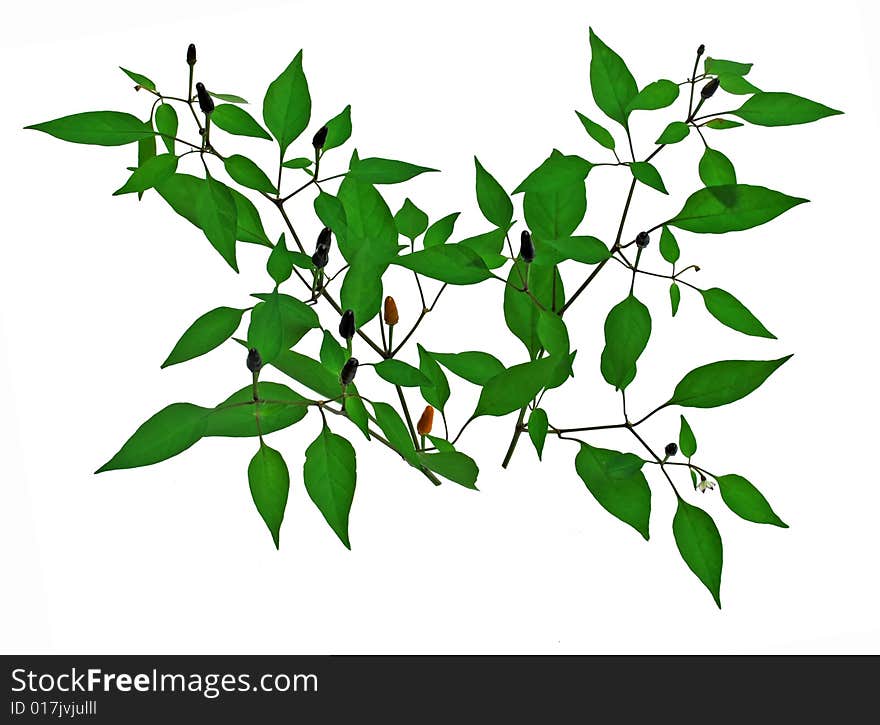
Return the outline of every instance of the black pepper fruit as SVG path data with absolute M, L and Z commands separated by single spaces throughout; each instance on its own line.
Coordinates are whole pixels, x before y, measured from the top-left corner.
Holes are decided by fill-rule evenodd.
M 643 249 L 647 247 L 650 241 L 650 237 L 648 232 L 643 231 L 638 233 L 635 240 L 636 244 L 639 248 Z
M 352 357 L 347 360 L 341 371 L 340 378 L 342 385 L 348 385 L 353 381 L 356 374 L 359 363 L 357 359 Z
M 186 56 L 187 64 L 191 66 L 194 66 L 196 62 L 196 49 L 195 45 L 191 43 L 188 47 Z
M 346 340 L 353 338 L 356 329 L 354 311 L 351 309 L 346 309 L 342 315 L 339 326 L 339 333 L 342 338 Z
M 196 87 L 198 102 L 201 110 L 206 116 L 211 114 L 214 110 L 214 101 L 207 91 L 203 83 L 197 82 Z
M 263 362 L 259 352 L 256 348 L 250 348 L 248 352 L 246 364 L 248 368 L 252 373 L 256 373 L 262 368 Z
M 521 234 L 520 255 L 524 262 L 528 264 L 532 262 L 535 258 L 535 247 L 529 231 L 524 229 Z
M 328 133 L 328 128 L 325 124 L 314 135 L 312 143 L 314 148 L 318 150 L 322 149 L 326 141 Z
M 666 445 L 665 449 L 665 453 L 667 457 L 671 457 L 676 455 L 678 451 L 678 447 L 676 443 L 673 442 Z
M 700 92 L 703 99 L 708 99 L 715 93 L 719 86 L 720 82 L 717 77 L 712 79 L 707 83 L 703 86 Z

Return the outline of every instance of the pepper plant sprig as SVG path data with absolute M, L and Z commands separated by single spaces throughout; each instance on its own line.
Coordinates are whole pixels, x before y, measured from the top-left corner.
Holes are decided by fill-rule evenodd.
M 701 45 L 686 81 L 657 80 L 640 88 L 623 60 L 590 30 L 590 84 L 595 103 L 623 132 L 619 137 L 578 111 L 585 132 L 612 158 L 602 162 L 555 150 L 509 194 L 476 157 L 476 200 L 490 230 L 452 243 L 459 211 L 433 220 L 408 197 L 394 215 L 379 187 L 404 183 L 434 168 L 352 152 L 346 169 L 325 155 L 348 142 L 352 133 L 350 105 L 302 139 L 311 122 L 311 98 L 301 51 L 265 91 L 260 124 L 239 96 L 217 92 L 199 78 L 195 46 L 187 49 L 186 93 L 170 94 L 144 75 L 122 69 L 153 101 L 147 120 L 118 111 L 85 112 L 30 127 L 71 142 L 110 146 L 137 145 L 137 164 L 116 194 L 156 193 L 199 230 L 230 267 L 238 272 L 238 243 L 266 246 L 269 284 L 250 304 L 211 309 L 186 328 L 162 367 L 196 359 L 225 343 L 240 344 L 250 381 L 216 406 L 173 403 L 149 418 L 99 471 L 150 465 L 177 455 L 207 436 L 255 437 L 258 448 L 246 471 L 254 501 L 277 547 L 291 479 L 284 456 L 265 442 L 269 435 L 298 423 L 314 410 L 321 432 L 305 449 L 301 476 L 309 495 L 342 542 L 349 547 L 348 521 L 357 477 L 356 451 L 335 421 L 384 446 L 436 485 L 444 478 L 474 489 L 478 465 L 456 446 L 471 423 L 479 418 L 517 416 L 502 466 L 507 467 L 524 432 L 541 458 L 548 437 L 577 444 L 574 468 L 601 506 L 648 538 L 651 496 L 644 466 L 657 466 L 679 505 L 671 526 L 681 555 L 720 606 L 721 538 L 710 514 L 686 500 L 673 476 L 687 470 L 695 492 L 718 488 L 725 504 L 743 519 L 786 527 L 757 488 L 739 474 L 715 475 L 695 459 L 697 439 L 683 414 L 675 421 L 676 441 L 657 446 L 638 430 L 644 422 L 673 408 L 708 408 L 729 404 L 753 392 L 791 356 L 762 360 L 723 360 L 694 368 L 646 414 L 630 416 L 626 394 L 651 335 L 651 311 L 635 296 L 642 279 L 668 282 L 672 316 L 679 310 L 682 288 L 699 294 L 708 312 L 726 327 L 748 335 L 776 339 L 734 295 L 718 288 L 702 288 L 692 281 L 697 264 L 681 265 L 677 233 L 719 234 L 753 228 L 806 201 L 765 187 L 739 183 L 731 160 L 709 144 L 707 134 L 743 125 L 779 126 L 814 121 L 840 112 L 789 93 L 763 92 L 746 79 L 752 65 L 708 57 Z M 419 341 L 421 326 L 449 287 L 500 282 L 506 327 L 526 346 L 526 360 L 509 366 L 483 350 L 445 352 L 429 349 Z M 702 184 L 664 221 L 646 220 L 629 234 L 637 187 L 669 193 L 654 159 L 667 147 L 693 137 L 702 145 L 698 168 Z M 604 269 L 622 270 L 621 297 L 604 320 L 604 348 L 599 360 L 578 361 L 566 315 Z M 549 413 L 545 395 L 570 383 L 576 369 L 590 371 L 596 363 L 604 380 L 620 393 L 621 417 L 611 422 L 566 422 Z M 597 166 L 621 169 L 632 177 L 611 242 L 582 233 L 587 208 L 586 179 Z M 661 130 L 652 149 L 640 157 L 632 130 L 635 113 L 670 108 L 685 88 L 688 108 Z M 478 388 L 475 410 L 452 436 L 445 412 L 453 390 L 448 372 Z M 263 166 L 230 148 L 242 136 L 274 144 L 274 160 Z M 645 454 L 600 448 L 584 440 L 591 432 L 618 430 Z M 392 265 L 412 273 L 412 290 L 390 289 L 386 274 Z M 289 212 L 288 201 L 311 194 L 314 220 Z M 273 244 L 254 199 L 270 212 L 280 232 Z M 521 197 L 524 224 L 514 250 L 514 199 Z M 562 273 L 586 268 L 581 282 L 567 296 Z M 719 96 L 747 98 L 731 111 L 711 111 Z M 672 270 L 666 273 L 646 267 L 655 247 Z M 418 299 L 416 310 L 398 306 L 406 293 Z M 263 378 L 270 369 L 285 376 L 285 384 Z M 405 311 L 410 318 L 405 333 L 398 330 Z M 247 316 L 246 335 L 235 337 Z

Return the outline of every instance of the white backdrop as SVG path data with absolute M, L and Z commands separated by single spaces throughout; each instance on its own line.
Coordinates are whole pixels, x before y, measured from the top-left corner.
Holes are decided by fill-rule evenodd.
M 448 2 L 434 9 L 409 2 L 160 2 L 146 6 L 112 2 L 9 4 L 3 11 L 3 255 L 0 270 L 0 556 L 4 589 L 0 605 L 0 649 L 7 652 L 877 652 L 880 639 L 876 524 L 880 495 L 876 470 L 876 310 L 877 16 L 866 4 L 741 3 L 721 14 L 702 3 Z M 772 342 L 738 335 L 710 319 L 698 299 L 685 294 L 679 319 L 669 320 L 666 284 L 639 279 L 639 294 L 652 308 L 656 328 L 630 395 L 632 411 L 648 411 L 692 367 L 715 359 L 796 356 L 756 394 L 727 408 L 689 413 L 707 468 L 744 474 L 763 490 L 790 530 L 748 524 L 728 512 L 716 493 L 693 497 L 715 516 L 725 541 L 721 612 L 679 558 L 670 531 L 675 499 L 653 469 L 654 509 L 649 543 L 600 508 L 573 471 L 574 445 L 550 440 L 542 465 L 524 438 L 508 473 L 499 466 L 514 420 L 481 419 L 462 440 L 482 468 L 479 494 L 449 484 L 436 489 L 385 451 L 356 442 L 360 475 L 351 522 L 352 553 L 342 547 L 309 500 L 296 474 L 318 424 L 311 419 L 270 438 L 288 459 L 294 480 L 278 553 L 251 503 L 245 474 L 255 441 L 212 439 L 155 468 L 91 475 L 144 419 L 171 401 L 215 404 L 248 380 L 236 345 L 163 372 L 158 367 L 183 328 L 212 306 L 239 304 L 265 286 L 263 249 L 247 246 L 240 251 L 241 276 L 234 276 L 195 229 L 172 213 L 157 196 L 112 198 L 135 149 L 71 146 L 21 127 L 69 113 L 106 108 L 145 113 L 147 101 L 116 68 L 122 64 L 167 86 L 184 83 L 186 43 L 198 43 L 200 76 L 213 88 L 245 95 L 258 118 L 263 89 L 302 47 L 317 121 L 353 104 L 354 143 L 364 154 L 398 158 L 444 169 L 400 187 L 386 187 L 394 210 L 407 193 L 434 218 L 462 209 L 456 237 L 486 230 L 473 196 L 473 153 L 510 190 L 555 147 L 598 160 L 603 152 L 584 133 L 572 110 L 600 119 L 587 87 L 588 25 L 626 58 L 640 85 L 662 77 L 683 80 L 701 41 L 713 56 L 755 62 L 750 78 L 762 89 L 791 91 L 845 110 L 847 114 L 802 127 L 711 132 L 711 143 L 732 157 L 740 179 L 812 199 L 768 226 L 722 237 L 679 234 L 685 260 L 703 266 L 696 282 L 733 290 L 780 339 Z M 618 400 L 598 374 L 602 317 L 626 290 L 623 271 L 608 269 L 568 319 L 578 344 L 577 382 L 545 399 L 560 420 L 579 422 L 616 416 Z M 500 285 L 453 289 L 423 329 L 432 350 L 490 349 L 509 364 L 523 360 L 520 345 L 503 327 Z M 627 234 L 674 212 L 696 184 L 700 142 L 693 137 L 657 158 L 671 197 L 639 187 Z M 588 231 L 608 240 L 625 193 L 626 171 L 597 168 L 588 181 Z M 680 109 L 635 118 L 636 143 L 642 154 Z M 676 437 L 679 414 L 670 410 L 645 428 L 657 447 Z M 458 399 L 449 411 L 456 429 L 475 401 L 453 377 Z M 404 278 L 389 281 L 407 322 L 414 306 Z M 244 142 L 259 161 L 272 158 L 268 142 Z M 270 208 L 262 210 L 270 237 L 282 231 Z M 610 434 L 590 440 L 613 448 L 630 442 Z M 345 150 L 327 158 L 328 171 L 348 162 Z M 300 225 L 310 241 L 319 227 L 308 215 Z

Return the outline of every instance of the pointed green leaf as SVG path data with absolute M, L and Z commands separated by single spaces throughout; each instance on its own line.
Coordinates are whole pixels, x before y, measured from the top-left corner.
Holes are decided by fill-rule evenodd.
M 290 144 L 300 136 L 307 126 L 311 115 L 311 100 L 307 82 L 302 65 L 302 51 L 300 51 L 282 73 L 270 84 L 265 95 L 263 105 L 263 119 L 268 129 L 279 143 L 282 156 Z
M 686 502 L 679 497 L 677 510 L 673 520 L 673 534 L 680 553 L 686 564 L 707 588 L 720 609 L 720 590 L 723 556 L 721 537 L 711 516 L 701 509 Z
M 428 215 L 420 209 L 408 198 L 406 198 L 401 208 L 394 217 L 395 224 L 399 233 L 411 240 L 413 240 L 425 231 L 428 225 Z
M 172 154 L 163 154 L 150 158 L 141 164 L 131 175 L 124 185 L 114 192 L 115 196 L 129 193 L 142 192 L 155 186 L 175 173 L 179 158 Z
M 673 318 L 677 314 L 680 304 L 681 295 L 679 286 L 674 281 L 670 286 L 669 290 L 672 314 Z
M 225 307 L 219 307 L 208 312 L 197 319 L 182 335 L 161 367 L 163 368 L 190 360 L 200 356 L 214 349 L 230 338 L 239 326 L 244 310 Z
M 257 349 L 261 356 L 264 364 L 271 364 L 278 355 L 284 348 L 284 330 L 282 325 L 281 308 L 277 291 L 266 301 L 258 303 L 251 312 L 250 324 L 248 330 L 248 346 Z
M 453 233 L 455 224 L 460 212 L 455 212 L 444 217 L 435 222 L 426 230 L 423 242 L 424 248 L 445 244 Z
M 513 366 L 499 373 L 484 384 L 474 416 L 475 418 L 483 415 L 502 416 L 524 407 L 536 396 L 539 391 L 548 385 L 558 362 L 558 358 L 546 357 Z
M 450 396 L 450 389 L 447 377 L 433 355 L 423 348 L 421 344 L 417 344 L 419 356 L 419 370 L 430 382 L 426 385 L 419 386 L 422 397 L 431 405 L 442 412 Z
M 248 475 L 249 485 L 253 500 L 260 515 L 266 524 L 272 536 L 275 546 L 279 549 L 279 534 L 288 498 L 290 478 L 287 466 L 281 454 L 261 441 L 259 449 L 248 466 Z
M 720 361 L 701 366 L 686 374 L 678 384 L 668 404 L 686 407 L 705 408 L 716 407 L 734 402 L 743 398 L 759 387 L 782 365 L 792 356 L 789 355 L 776 360 L 734 360 Z
M 205 432 L 208 409 L 188 403 L 174 403 L 161 410 L 140 426 L 115 455 L 96 472 L 131 468 L 151 465 L 173 457 L 189 448 L 201 439 Z
M 224 165 L 227 172 L 232 179 L 241 185 L 255 190 L 271 194 L 275 194 L 277 190 L 275 186 L 264 172 L 253 161 L 242 155 L 237 154 L 227 157 L 224 161 Z
M 119 68 L 133 81 L 138 85 L 144 88 L 154 91 L 156 90 L 155 83 L 147 77 L 143 75 L 126 69 L 122 67 Z
M 313 307 L 308 305 L 300 300 L 288 295 L 274 291 L 270 293 L 258 293 L 251 296 L 266 302 L 277 300 L 281 319 L 282 337 L 281 349 L 286 350 L 293 346 L 310 330 L 320 327 L 320 321 Z
M 526 191 L 523 200 L 523 208 L 525 219 L 536 241 L 537 255 L 541 254 L 539 240 L 549 239 L 554 240 L 567 238 L 574 232 L 584 218 L 587 206 L 585 181 L 577 180 L 566 186 L 556 187 L 546 191 Z M 548 262 L 536 255 L 539 262 L 546 263 Z
M 258 384 L 259 402 L 253 402 L 253 385 L 249 384 L 236 392 L 208 413 L 205 437 L 255 437 L 282 430 L 302 420 L 307 416 L 309 401 L 285 385 L 261 380 Z
M 431 247 L 398 257 L 391 263 L 404 267 L 424 276 L 451 284 L 466 285 L 478 283 L 490 278 L 491 274 L 482 259 L 470 248 L 457 244 L 445 244 Z
M 336 234 L 345 233 L 346 222 L 345 211 L 341 203 L 337 197 L 322 191 L 321 191 L 314 201 L 314 207 L 316 214 L 323 224 L 331 229 Z
M 628 114 L 636 110 L 655 110 L 670 106 L 678 98 L 680 87 L 670 80 L 662 79 L 646 85 L 629 103 L 626 110 Z
M 349 538 L 349 517 L 356 484 L 356 457 L 354 448 L 346 439 L 333 433 L 325 426 L 312 444 L 306 449 L 303 476 L 306 489 L 310 497 L 333 530 L 347 548 L 351 548 Z
M 258 138 L 269 140 L 272 138 L 262 126 L 246 111 L 238 106 L 227 104 L 219 104 L 211 115 L 212 124 L 231 134 L 242 136 Z
M 646 347 L 651 333 L 651 318 L 647 307 L 631 294 L 619 303 L 609 312 L 604 325 L 605 345 L 601 357 L 601 371 L 605 380 L 619 390 L 624 390 L 635 378 L 637 371 L 636 362 Z
M 283 233 L 278 242 L 273 249 L 267 260 L 267 271 L 270 276 L 275 281 L 276 285 L 280 285 L 292 276 L 294 262 L 292 253 L 287 249 L 285 237 Z
M 645 462 L 634 454 L 593 447 L 583 443 L 575 460 L 575 465 L 577 472 L 591 493 L 604 509 L 617 518 L 633 527 L 645 540 L 649 540 L 649 524 L 651 505 L 651 491 L 641 469 Z
M 591 120 L 581 113 L 576 111 L 577 115 L 588 134 L 598 143 L 609 150 L 615 150 L 615 141 L 610 132 L 599 124 Z
M 690 126 L 683 122 L 677 121 L 673 121 L 666 127 L 660 136 L 656 141 L 657 144 L 675 144 L 685 139 L 689 134 Z
M 753 95 L 737 110 L 733 114 L 754 125 L 767 126 L 780 126 L 801 124 L 813 122 L 829 116 L 841 114 L 842 112 L 819 103 L 790 93 L 774 92 L 764 92 Z
M 313 160 L 305 157 L 297 157 L 286 161 L 281 165 L 285 168 L 298 169 L 305 169 L 313 164 Z
M 404 182 L 426 172 L 434 172 L 438 170 L 405 162 L 381 158 L 365 158 L 352 162 L 347 176 L 355 178 L 370 184 L 394 184 Z
M 689 459 L 696 453 L 697 447 L 697 441 L 689 424 L 683 415 L 680 418 L 679 447 L 683 455 Z
M 666 223 L 691 232 L 718 234 L 749 229 L 768 222 L 792 208 L 808 200 L 801 198 L 791 197 L 779 192 L 764 187 L 741 184 L 731 184 L 709 187 L 696 191 L 688 198 L 680 212 Z
M 196 202 L 196 211 L 198 222 L 208 240 L 234 270 L 238 271 L 235 246 L 237 225 L 237 210 L 234 198 L 227 186 L 208 175 L 204 181 Z
M 680 257 L 680 250 L 677 241 L 672 233 L 667 226 L 663 226 L 659 243 L 660 252 L 663 259 L 671 264 L 676 263 Z
M 722 153 L 716 150 L 706 147 L 699 163 L 699 175 L 706 187 L 715 186 L 736 184 L 736 174 L 733 166 L 730 160 Z
M 483 386 L 491 379 L 505 370 L 504 365 L 491 354 L 479 351 L 467 351 L 459 353 L 440 353 L 434 352 L 430 353 L 434 359 L 454 374 L 476 385 Z
M 272 362 L 271 365 L 286 375 L 328 399 L 335 399 L 341 395 L 341 384 L 338 376 L 330 372 L 325 366 L 311 358 L 291 350 L 282 350 Z
M 730 510 L 747 521 L 769 524 L 784 528 L 789 528 L 776 514 L 760 491 L 747 480 L 741 476 L 733 474 L 718 476 L 717 480 L 722 498 Z
M 465 454 L 454 451 L 427 453 L 421 453 L 417 456 L 423 466 L 441 476 L 472 490 L 477 490 L 475 485 L 478 475 L 478 467 L 474 460 Z
M 638 88 L 635 80 L 621 57 L 596 36 L 591 27 L 589 31 L 591 58 L 589 76 L 591 90 L 597 106 L 609 117 L 626 127 L 629 105 L 638 93 Z
M 376 264 L 363 255 L 353 262 L 345 274 L 340 292 L 340 302 L 343 309 L 352 309 L 355 314 L 355 318 L 361 326 L 370 321 L 379 313 L 383 297 L 383 290 L 381 278 L 386 268 L 385 264 Z
M 414 387 L 429 386 L 430 382 L 426 376 L 417 368 L 405 362 L 395 359 L 386 359 L 374 365 L 376 373 L 387 382 L 405 387 Z
M 708 121 L 704 124 L 706 127 L 718 130 L 725 130 L 743 126 L 744 124 L 729 119 L 719 118 L 715 118 Z
M 513 206 L 508 194 L 492 175 L 486 170 L 475 155 L 474 160 L 476 171 L 476 193 L 478 204 L 483 215 L 488 221 L 497 227 L 505 227 L 511 223 L 513 212 Z
M 344 109 L 326 124 L 328 130 L 327 135 L 322 151 L 323 152 L 339 147 L 347 141 L 350 137 L 352 132 L 351 111 L 351 105 L 347 105 Z
M 257 244 L 271 248 L 272 244 L 266 234 L 259 214 L 253 203 L 246 197 L 235 189 L 229 189 L 236 207 L 236 239 L 244 242 Z
M 534 192 L 545 193 L 564 188 L 579 187 L 580 183 L 586 179 L 594 164 L 576 155 L 565 155 L 554 148 L 549 157 L 523 180 L 513 193 Z
M 537 336 L 543 348 L 551 355 L 567 355 L 570 350 L 570 343 L 568 331 L 565 323 L 559 315 L 548 310 L 542 310 L 538 315 L 536 327 Z
M 233 94 L 224 93 L 220 93 L 209 91 L 209 95 L 217 99 L 225 101 L 230 103 L 241 104 L 248 104 L 248 101 L 240 96 Z
M 155 114 L 155 123 L 156 129 L 163 141 L 169 153 L 173 154 L 175 150 L 175 138 L 177 135 L 179 122 L 176 111 L 172 105 L 165 103 L 161 103 L 157 108 Z
M 720 87 L 727 92 L 736 95 L 748 95 L 762 92 L 761 90 L 739 75 L 727 73 L 718 76 Z
M 719 288 L 713 288 L 700 291 L 706 307 L 710 314 L 723 324 L 733 329 L 748 335 L 773 339 L 777 339 L 738 299 L 728 292 Z
M 411 437 L 403 420 L 394 408 L 386 403 L 374 402 L 373 407 L 377 424 L 387 439 L 406 461 L 414 466 L 418 466 L 420 462 Z
M 503 309 L 506 323 L 511 332 L 525 345 L 531 357 L 536 357 L 541 344 L 537 334 L 537 320 L 541 309 L 529 295 L 521 291 L 523 277 L 526 271 L 526 265 L 519 258 L 512 267 L 504 291 Z M 537 263 L 530 264 L 529 281 L 529 288 L 532 294 L 545 309 L 558 310 L 563 306 L 565 298 L 562 279 L 556 267 Z
M 752 63 L 745 63 L 713 58 L 707 55 L 704 61 L 704 67 L 705 73 L 713 75 L 729 74 L 742 76 L 749 73 L 753 65 Z
M 535 408 L 531 413 L 528 420 L 528 433 L 537 453 L 539 460 L 542 459 L 543 450 L 549 426 L 547 414 L 542 408 Z
M 658 170 L 651 164 L 647 162 L 630 162 L 629 167 L 634 177 L 640 182 L 665 194 L 669 194 Z
M 25 128 L 41 131 L 67 142 L 108 146 L 125 145 L 155 135 L 150 125 L 128 113 L 109 111 L 97 111 L 76 114 L 29 126 Z
M 537 247 L 540 247 L 540 255 L 541 263 L 547 265 L 554 265 L 566 260 L 570 260 L 590 265 L 598 264 L 610 258 L 610 250 L 601 240 L 591 236 L 572 236 L 559 239 L 552 239 L 542 238 L 536 241 L 536 256 L 538 252 Z

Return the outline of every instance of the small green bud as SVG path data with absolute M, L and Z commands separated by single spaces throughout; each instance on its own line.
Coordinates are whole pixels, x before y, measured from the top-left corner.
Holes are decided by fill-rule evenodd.
M 636 237 L 635 242 L 638 247 L 642 249 L 646 248 L 649 245 L 650 239 L 648 232 L 643 231 L 638 233 Z
M 246 363 L 249 370 L 253 373 L 257 372 L 263 367 L 263 362 L 259 352 L 256 348 L 250 348 L 248 352 Z
M 354 310 L 350 309 L 346 309 L 342 315 L 339 326 L 339 333 L 342 338 L 346 340 L 349 340 L 353 338 L 356 330 Z
M 521 233 L 520 256 L 526 264 L 530 264 L 535 258 L 535 247 L 529 231 L 524 229 Z
M 196 49 L 195 45 L 191 43 L 188 47 L 187 52 L 186 58 L 187 64 L 191 67 L 195 65 L 196 61 Z
M 703 86 L 700 92 L 703 99 L 708 99 L 715 93 L 719 86 L 720 82 L 717 77 L 712 79 L 707 83 Z
M 200 82 L 196 83 L 196 88 L 199 106 L 203 113 L 207 116 L 213 112 L 215 107 L 213 99 L 207 91 L 203 83 Z
M 325 124 L 317 131 L 313 138 L 312 144 L 315 149 L 318 150 L 322 149 L 326 141 L 328 133 L 328 128 Z
M 675 456 L 678 452 L 678 447 L 676 443 L 672 442 L 667 444 L 665 448 L 665 453 L 667 457 Z
M 357 359 L 352 357 L 348 359 L 342 369 L 340 376 L 340 380 L 343 385 L 349 385 L 354 379 L 358 368 L 359 362 Z

